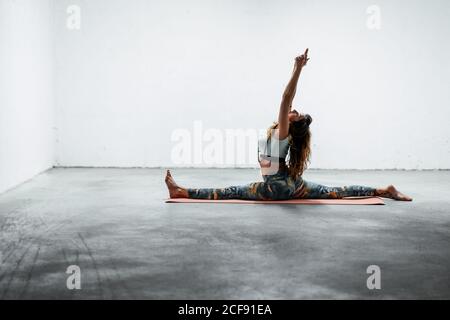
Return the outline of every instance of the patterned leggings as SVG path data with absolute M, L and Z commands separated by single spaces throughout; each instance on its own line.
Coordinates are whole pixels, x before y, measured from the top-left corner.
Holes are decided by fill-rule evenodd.
M 334 199 L 347 197 L 364 196 L 374 196 L 376 192 L 375 188 L 360 186 L 330 187 L 306 181 L 300 177 L 294 181 L 286 172 L 280 172 L 274 175 L 263 176 L 264 181 L 241 186 L 234 186 L 223 188 L 213 188 L 187 189 L 189 198 L 198 199 L 208 199 L 221 200 L 230 199 L 253 200 L 283 200 L 303 198 L 304 199 Z

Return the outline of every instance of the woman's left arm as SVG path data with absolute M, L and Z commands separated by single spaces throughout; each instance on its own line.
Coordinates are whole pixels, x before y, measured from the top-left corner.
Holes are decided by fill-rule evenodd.
M 306 49 L 305 53 L 295 59 L 295 64 L 293 73 L 289 82 L 285 89 L 280 107 L 278 119 L 278 138 L 281 140 L 285 139 L 288 135 L 289 127 L 289 122 L 288 115 L 291 108 L 292 102 L 295 96 L 299 77 L 303 68 L 309 60 L 308 55 L 308 49 Z

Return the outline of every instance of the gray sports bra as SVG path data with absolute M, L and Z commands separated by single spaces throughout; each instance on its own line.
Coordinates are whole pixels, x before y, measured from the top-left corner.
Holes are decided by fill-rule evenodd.
M 269 138 L 261 138 L 258 142 L 258 159 L 274 160 L 277 158 L 285 159 L 287 157 L 289 150 L 289 136 L 283 140 L 279 140 L 273 135 Z

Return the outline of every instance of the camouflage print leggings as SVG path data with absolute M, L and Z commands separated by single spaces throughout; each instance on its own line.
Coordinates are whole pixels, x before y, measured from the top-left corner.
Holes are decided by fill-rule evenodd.
M 227 199 L 258 200 L 283 200 L 301 198 L 317 199 L 338 198 L 360 196 L 374 196 L 376 189 L 374 188 L 362 186 L 329 187 L 318 184 L 305 181 L 301 177 L 294 181 L 286 172 L 280 172 L 274 175 L 263 176 L 264 181 L 241 186 L 234 186 L 223 188 L 215 188 L 187 189 L 189 198 L 198 199 L 212 199 L 216 200 Z

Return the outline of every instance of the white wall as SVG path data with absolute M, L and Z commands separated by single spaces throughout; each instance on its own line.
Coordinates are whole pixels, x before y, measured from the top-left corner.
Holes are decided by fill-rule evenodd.
M 185 128 L 192 131 L 194 120 L 202 120 L 203 127 L 221 130 L 228 128 L 265 129 L 275 119 L 282 91 L 289 77 L 294 56 L 306 47 L 310 48 L 311 62 L 303 74 L 295 105 L 314 117 L 312 128 L 314 142 L 312 168 L 405 168 L 409 169 L 450 168 L 449 120 L 450 54 L 450 2 L 445 0 L 421 1 L 398 0 L 354 1 L 323 0 L 319 1 L 195 0 L 191 1 L 111 0 L 55 0 L 56 70 L 56 96 L 58 115 L 57 165 L 65 166 L 171 166 L 172 134 L 176 129 Z M 66 28 L 67 7 L 70 3 L 81 7 L 81 31 L 71 31 Z M 369 30 L 366 25 L 368 5 L 378 4 L 382 15 L 381 30 Z
M 53 48 L 51 30 L 51 12 L 50 1 L 44 0 L 0 0 L 0 193 L 28 179 L 52 166 L 54 162 L 54 109 L 53 78 L 52 74 L 53 58 Z

